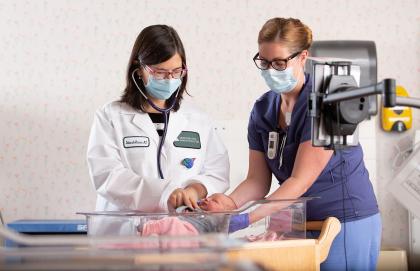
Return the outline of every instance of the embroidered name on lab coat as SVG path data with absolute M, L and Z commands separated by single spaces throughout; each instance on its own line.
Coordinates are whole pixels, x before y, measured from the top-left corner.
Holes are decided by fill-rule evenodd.
M 202 149 L 201 148 L 200 136 L 199 133 L 190 131 L 182 131 L 178 136 L 176 141 L 173 142 L 174 146 L 182 148 Z
M 129 136 L 123 138 L 123 142 L 124 148 L 128 148 L 145 147 L 149 147 L 150 144 L 149 139 L 148 137 L 142 136 Z

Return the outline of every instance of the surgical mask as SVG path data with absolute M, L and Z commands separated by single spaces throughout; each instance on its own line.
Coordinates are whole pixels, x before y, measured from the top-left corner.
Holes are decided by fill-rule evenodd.
M 149 94 L 155 98 L 162 100 L 166 100 L 170 98 L 175 91 L 179 88 L 182 82 L 180 78 L 176 79 L 173 78 L 169 79 L 156 79 L 151 75 L 149 75 L 148 79 L 148 83 L 144 86 Z
M 291 91 L 295 88 L 297 84 L 297 80 L 293 74 L 293 69 L 294 68 L 290 67 L 282 71 L 280 71 L 273 69 L 261 70 L 261 74 L 270 89 L 278 94 L 287 93 Z

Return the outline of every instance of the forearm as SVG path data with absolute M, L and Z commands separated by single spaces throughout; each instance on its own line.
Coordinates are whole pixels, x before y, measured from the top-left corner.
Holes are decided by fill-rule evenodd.
M 301 197 L 309 188 L 312 184 L 312 182 L 307 184 L 302 180 L 300 180 L 294 177 L 289 177 L 286 181 L 282 183 L 280 187 L 270 195 L 267 199 L 275 200 L 276 199 L 295 199 Z
M 235 203 L 237 207 L 238 208 L 245 204 L 245 203 L 250 201 L 252 200 L 256 200 L 263 199 L 268 192 L 266 188 L 261 186 L 261 184 L 254 180 L 249 179 L 245 179 L 233 192 L 229 195 Z
M 307 190 L 310 186 L 304 182 L 297 179 L 293 177 L 290 177 L 274 192 L 266 199 L 272 200 L 287 199 L 296 199 L 302 196 Z M 265 217 L 270 215 L 273 213 L 285 208 L 290 205 L 290 202 L 285 201 L 280 203 L 266 204 L 262 205 L 249 214 L 250 223 L 254 223 Z

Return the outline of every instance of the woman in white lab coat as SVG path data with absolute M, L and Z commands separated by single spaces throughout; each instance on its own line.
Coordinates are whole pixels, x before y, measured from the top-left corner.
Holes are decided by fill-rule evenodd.
M 229 163 L 227 151 L 217 134 L 210 118 L 202 112 L 188 104 L 181 104 L 187 83 L 187 68 L 184 47 L 176 31 L 171 27 L 164 25 L 152 25 L 144 29 L 136 39 L 128 64 L 126 88 L 120 100 L 108 103 L 96 112 L 90 136 L 87 153 L 88 165 L 91 179 L 97 192 L 97 211 L 137 210 L 145 212 L 169 211 L 184 204 L 196 209 L 198 200 L 217 192 L 222 193 L 228 189 Z M 159 147 L 163 138 L 161 151 Z M 164 128 L 166 122 L 167 133 Z

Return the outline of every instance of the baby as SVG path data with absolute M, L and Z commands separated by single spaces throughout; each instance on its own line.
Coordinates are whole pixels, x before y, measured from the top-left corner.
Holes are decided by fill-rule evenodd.
M 237 207 L 233 200 L 227 196 L 226 195 L 217 193 L 209 197 L 204 199 L 199 202 L 199 206 L 202 210 L 207 211 L 212 211 L 216 212 L 225 211 L 229 211 L 237 209 Z
M 139 225 L 138 230 L 139 234 L 143 236 L 150 236 L 154 235 L 157 236 L 166 235 L 173 236 L 186 235 L 193 236 L 204 233 L 227 232 L 228 228 L 226 226 L 228 217 L 222 214 L 217 214 L 205 213 L 208 212 L 219 212 L 228 211 L 236 209 L 236 204 L 228 197 L 222 194 L 215 194 L 210 197 L 204 199 L 198 202 L 199 208 L 194 209 L 187 206 L 181 206 L 176 209 L 176 213 L 187 213 L 192 212 L 197 214 L 173 217 L 168 217 L 161 219 L 153 220 L 149 221 L 143 225 Z
M 166 217 L 162 219 L 158 219 L 149 221 L 143 225 L 139 225 L 138 229 L 139 235 L 146 236 L 157 235 L 155 236 L 166 235 L 173 236 L 186 235 L 193 236 L 202 233 L 224 232 L 228 229 L 224 229 L 225 221 L 225 216 L 220 214 L 218 215 L 205 214 L 206 211 L 213 212 L 227 211 L 227 208 L 233 209 L 237 206 L 234 206 L 227 200 L 223 197 L 218 196 L 216 195 L 202 200 L 198 203 L 200 208 L 196 209 L 186 206 L 181 206 L 176 209 L 176 213 L 186 213 L 193 212 L 198 214 L 173 217 Z

